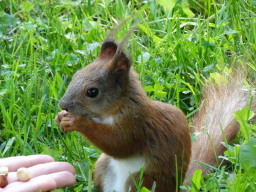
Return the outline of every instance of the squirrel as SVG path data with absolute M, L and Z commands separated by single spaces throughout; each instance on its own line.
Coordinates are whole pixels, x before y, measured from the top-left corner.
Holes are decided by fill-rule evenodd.
M 63 131 L 77 131 L 103 152 L 96 163 L 94 173 L 94 184 L 98 192 L 110 192 L 115 191 L 120 192 L 137 191 L 133 179 L 138 183 L 141 168 L 143 167 L 142 186 L 151 189 L 154 181 L 156 185 L 155 192 L 168 192 L 177 191 L 187 175 L 192 176 L 196 169 L 201 168 L 204 174 L 208 171 L 206 167 L 196 163 L 195 160 L 215 166 L 216 162 L 212 144 L 218 157 L 226 148 L 219 142 L 224 141 L 221 129 L 222 128 L 228 141 L 232 140 L 240 127 L 232 115 L 235 111 L 247 106 L 250 93 L 242 89 L 243 83 L 241 74 L 231 75 L 226 83 L 222 83 L 215 85 L 210 83 L 206 85 L 203 97 L 202 107 L 195 116 L 193 126 L 195 132 L 202 132 L 206 126 L 209 134 L 200 134 L 195 142 L 191 142 L 191 132 L 186 117 L 182 111 L 176 107 L 162 102 L 151 100 L 145 93 L 135 71 L 132 67 L 132 60 L 125 50 L 124 45 L 125 38 L 119 43 L 108 35 L 103 42 L 99 56 L 92 62 L 74 74 L 65 94 L 61 99 L 59 105 L 62 111 L 57 114 L 55 120 Z M 254 99 L 253 109 L 255 109 L 256 103 Z

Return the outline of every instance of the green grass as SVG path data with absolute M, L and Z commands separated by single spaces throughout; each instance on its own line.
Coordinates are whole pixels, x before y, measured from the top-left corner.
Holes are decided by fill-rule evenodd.
M 139 74 L 145 90 L 151 98 L 169 103 L 178 106 L 190 117 L 198 108 L 204 80 L 213 72 L 219 71 L 234 64 L 246 65 L 252 76 L 256 77 L 256 0 L 204 0 L 198 1 L 194 0 L 182 1 L 174 0 L 167 4 L 159 0 L 143 1 L 133 0 L 129 1 L 119 0 L 112 1 L 88 0 L 70 1 L 66 0 L 50 1 L 42 1 L 2 0 L 0 4 L 0 101 L 1 108 L 0 119 L 0 157 L 35 154 L 43 153 L 52 155 L 56 160 L 69 162 L 75 166 L 77 173 L 77 183 L 75 187 L 64 189 L 59 191 L 91 191 L 91 175 L 94 164 L 100 152 L 92 146 L 77 133 L 72 133 L 62 136 L 54 120 L 55 115 L 60 111 L 58 104 L 74 72 L 93 61 L 99 53 L 100 46 L 107 32 L 120 21 L 132 14 L 141 11 L 139 16 L 125 25 L 119 32 L 118 39 L 120 40 L 133 25 L 138 24 L 137 30 L 131 35 L 128 48 L 134 60 L 134 67 Z M 245 145 L 243 133 L 236 147 L 232 147 L 226 157 L 230 162 L 227 167 L 218 169 L 204 179 L 199 178 L 199 185 L 192 187 L 191 191 L 207 190 L 213 191 L 251 191 L 255 186 L 255 181 L 241 164 L 239 157 L 239 148 Z M 249 141 L 255 137 L 255 128 L 248 124 L 248 128 L 251 135 Z M 248 118 L 243 120 L 247 122 Z

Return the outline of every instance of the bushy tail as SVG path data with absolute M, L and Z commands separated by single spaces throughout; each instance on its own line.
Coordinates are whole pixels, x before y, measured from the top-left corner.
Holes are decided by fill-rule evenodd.
M 220 143 L 224 141 L 223 134 L 221 130 L 223 128 L 226 139 L 229 143 L 236 135 L 239 129 L 239 124 L 235 119 L 233 115 L 236 111 L 245 107 L 249 106 L 250 95 L 249 91 L 245 89 L 243 81 L 245 75 L 238 72 L 240 71 L 235 71 L 226 77 L 221 75 L 220 81 L 218 77 L 218 82 L 208 82 L 204 90 L 202 104 L 201 108 L 195 116 L 193 125 L 194 129 L 194 132 L 203 132 L 197 136 L 195 142 L 192 142 L 192 152 L 191 161 L 187 173 L 188 176 L 192 177 L 194 171 L 198 169 L 202 169 L 204 175 L 208 170 L 206 167 L 199 164 L 194 161 L 199 161 L 213 166 L 217 166 L 216 156 L 222 155 L 226 148 Z M 254 98 L 252 109 L 255 111 L 256 109 L 256 101 Z

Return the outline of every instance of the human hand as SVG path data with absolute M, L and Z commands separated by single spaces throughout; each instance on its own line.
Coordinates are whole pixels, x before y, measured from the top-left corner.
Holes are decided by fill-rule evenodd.
M 70 164 L 66 162 L 55 162 L 53 158 L 47 155 L 33 155 L 29 156 L 19 156 L 0 159 L 0 167 L 9 167 L 9 172 L 7 177 L 8 183 L 7 187 L 0 188 L 0 192 L 43 192 L 74 185 L 76 181 L 75 176 L 75 171 L 74 167 Z M 17 180 L 16 171 L 21 167 L 26 167 L 30 171 L 31 177 L 30 181 L 23 182 Z

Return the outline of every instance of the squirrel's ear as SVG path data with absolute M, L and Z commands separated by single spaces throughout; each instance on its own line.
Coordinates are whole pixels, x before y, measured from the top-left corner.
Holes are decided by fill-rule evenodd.
M 110 71 L 122 71 L 129 70 L 130 66 L 130 60 L 123 51 L 122 44 L 118 44 L 111 40 L 106 40 L 108 41 L 104 41 L 101 47 L 101 49 L 99 57 L 102 59 L 108 58 L 112 60 L 108 63 L 108 67 Z
M 117 47 L 117 44 L 113 41 L 104 41 L 106 42 L 102 42 L 104 43 L 102 44 L 100 53 L 99 57 L 103 59 L 106 58 L 113 58 L 113 57 L 115 54 L 117 50 L 118 45 Z
M 131 66 L 131 58 L 128 56 L 126 54 L 124 50 L 126 50 L 124 48 L 131 33 L 135 30 L 136 26 L 133 27 L 129 30 L 120 43 L 116 44 L 114 40 L 113 39 L 118 31 L 126 22 L 127 21 L 131 19 L 133 17 L 130 17 L 125 20 L 110 33 L 106 37 L 101 49 L 100 57 L 104 57 L 103 58 L 107 56 L 112 58 L 108 65 L 109 70 L 113 72 L 126 72 L 128 73 Z
M 129 70 L 131 66 L 131 60 L 123 51 L 119 50 L 119 48 L 118 46 L 116 53 L 113 58 L 107 65 L 108 70 L 112 76 L 116 78 L 116 82 L 122 87 L 125 87 L 126 83 L 127 85 L 129 74 Z
M 120 50 L 118 46 L 116 53 L 113 58 L 111 62 L 107 65 L 110 65 L 108 66 L 110 70 L 110 71 L 119 72 L 119 73 L 122 72 L 128 72 L 130 68 L 131 64 L 131 59 L 126 55 L 124 51 Z
M 134 27 L 132 27 L 127 33 L 122 40 L 118 45 L 111 66 L 112 69 L 115 69 L 115 71 L 129 72 L 129 70 L 131 66 L 132 61 L 131 57 L 126 54 L 124 50 L 125 45 L 126 47 L 127 41 L 131 33 L 135 30 L 136 26 Z

